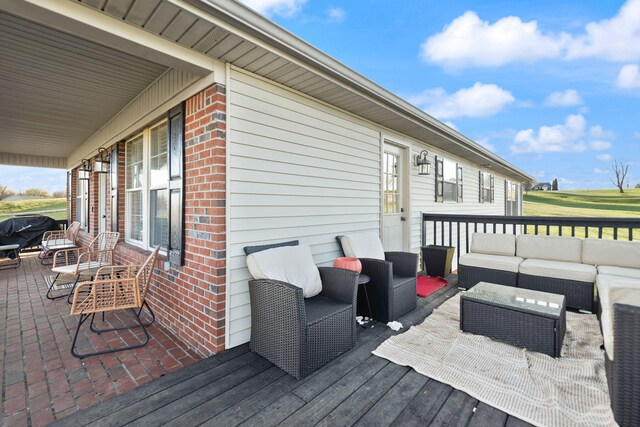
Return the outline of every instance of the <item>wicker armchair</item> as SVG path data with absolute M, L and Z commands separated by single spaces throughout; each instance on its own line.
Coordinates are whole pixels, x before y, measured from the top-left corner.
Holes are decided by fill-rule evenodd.
M 60 250 L 56 252 L 53 259 L 52 270 L 53 275 L 45 277 L 48 287 L 48 291 L 46 297 L 53 300 L 58 298 L 67 297 L 69 303 L 74 288 L 81 278 L 92 278 L 100 267 L 113 265 L 113 253 L 119 238 L 119 233 L 115 232 L 100 232 L 87 247 Z M 53 295 L 52 291 L 60 291 L 66 289 L 71 289 L 70 293 L 66 294 Z
M 322 284 L 322 293 L 310 298 L 304 298 L 302 289 L 291 284 L 275 280 L 261 279 L 249 280 L 249 287 L 251 307 L 251 349 L 298 379 L 305 377 L 342 353 L 351 349 L 355 344 L 357 334 L 355 316 L 358 272 L 326 267 L 319 267 Z M 292 241 L 284 244 L 246 247 L 245 252 L 249 254 L 280 246 L 292 246 Z
M 146 302 L 146 297 L 154 271 L 154 266 L 159 250 L 158 245 L 142 265 L 116 266 L 101 267 L 96 274 L 97 280 L 77 284 L 74 291 L 70 315 L 79 316 L 71 348 L 71 352 L 74 357 L 80 358 L 137 348 L 145 346 L 149 339 L 149 335 L 146 329 L 153 321 L 145 323 L 141 320 L 140 315 L 144 307 L 148 309 L 153 317 L 153 313 Z M 75 348 L 81 326 L 90 318 L 90 330 L 97 334 L 128 329 L 142 328 L 144 336 L 138 344 L 89 353 L 78 353 Z M 119 311 L 121 310 L 131 310 L 135 324 L 103 329 L 98 329 L 94 323 L 96 313 L 102 313 L 103 319 L 105 313 Z
M 44 233 L 41 244 L 41 251 L 38 257 L 43 265 L 52 264 L 46 260 L 52 260 L 53 255 L 59 250 L 72 249 L 77 246 L 77 235 L 80 229 L 80 222 L 75 221 L 65 230 L 48 231 Z
M 417 277 L 418 255 L 413 253 L 405 252 L 385 252 L 385 260 L 366 258 L 359 258 L 362 265 L 362 273 L 368 275 L 371 279 L 370 283 L 366 285 L 371 307 L 371 318 L 384 323 L 395 320 L 415 309 L 417 305 Z M 342 250 L 341 236 L 336 236 L 337 242 Z

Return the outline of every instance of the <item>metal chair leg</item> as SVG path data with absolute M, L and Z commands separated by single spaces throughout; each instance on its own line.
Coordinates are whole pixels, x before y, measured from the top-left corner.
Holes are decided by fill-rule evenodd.
M 53 288 L 56 283 L 56 282 L 60 276 L 60 273 L 57 273 L 54 279 L 52 280 L 46 295 L 47 299 L 52 300 L 54 300 L 67 297 L 68 299 L 70 294 L 65 294 L 54 296 L 51 295 L 51 293 L 54 289 Z M 72 287 L 74 290 L 79 278 L 80 277 L 76 277 Z
M 138 344 L 130 346 L 125 346 L 107 350 L 88 353 L 80 353 L 76 352 L 75 348 L 78 335 L 81 325 L 91 316 L 90 329 L 94 330 L 93 324 L 95 317 L 95 313 L 80 316 L 72 344 L 71 353 L 74 357 L 81 359 L 88 357 L 121 351 L 144 347 L 148 342 L 150 337 L 144 324 L 140 320 L 136 314 L 135 310 L 131 310 L 134 312 L 134 318 L 138 325 L 132 327 L 135 328 L 141 327 L 145 335 L 144 339 Z M 100 331 L 103 332 L 110 332 L 125 329 L 131 329 L 126 327 L 121 327 Z

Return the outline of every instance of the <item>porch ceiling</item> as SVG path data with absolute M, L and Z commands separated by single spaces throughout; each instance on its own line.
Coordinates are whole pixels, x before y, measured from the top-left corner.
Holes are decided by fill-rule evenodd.
M 10 163 L 2 158 L 14 157 L 12 163 L 54 167 L 65 167 L 66 157 L 167 69 L 167 67 L 47 27 L 0 11 L 0 120 L 0 163 Z M 23 157 L 24 162 L 14 160 Z

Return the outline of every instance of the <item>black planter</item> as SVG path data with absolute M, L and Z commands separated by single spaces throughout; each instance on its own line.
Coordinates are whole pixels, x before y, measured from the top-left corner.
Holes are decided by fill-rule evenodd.
M 421 248 L 424 267 L 424 273 L 430 276 L 434 276 L 445 277 L 451 273 L 452 262 L 455 251 L 455 247 L 450 246 L 432 245 Z

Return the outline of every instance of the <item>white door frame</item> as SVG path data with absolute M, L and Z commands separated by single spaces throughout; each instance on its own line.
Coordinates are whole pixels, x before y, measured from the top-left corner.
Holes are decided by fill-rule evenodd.
M 99 173 L 98 188 L 98 232 L 107 232 L 107 219 L 106 215 L 107 211 L 107 178 L 105 173 Z
M 380 232 L 381 238 L 384 225 L 384 181 L 383 183 L 384 148 L 385 144 L 395 146 L 401 149 L 401 154 L 404 167 L 402 171 L 401 181 L 403 186 L 402 205 L 404 208 L 404 215 L 406 219 L 403 223 L 403 235 L 404 251 L 410 251 L 411 247 L 411 233 L 410 235 L 412 221 L 411 198 L 410 174 L 412 170 L 411 155 L 411 148 L 410 144 L 398 141 L 391 137 L 381 135 L 380 156 L 380 167 L 379 171 L 380 175 Z

